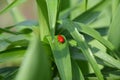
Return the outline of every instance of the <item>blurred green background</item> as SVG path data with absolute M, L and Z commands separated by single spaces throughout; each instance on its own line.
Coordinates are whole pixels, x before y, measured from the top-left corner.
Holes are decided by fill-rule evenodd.
M 23 3 L 18 6 L 17 6 L 20 11 L 25 18 L 29 20 L 36 20 L 37 16 L 37 14 L 35 13 L 37 13 L 35 0 L 27 0 L 27 1 Z M 11 14 L 9 13 L 11 12 L 7 12 L 7 13 L 0 15 L 0 27 L 4 27 L 9 26 L 14 24 L 14 21 Z M 3 7 L 7 6 L 7 2 L 6 4 L 5 0 L 0 0 L 0 4 L 1 2 L 0 7 L 0 11 Z M 8 1 L 9 1 L 10 0 L 8 0 Z

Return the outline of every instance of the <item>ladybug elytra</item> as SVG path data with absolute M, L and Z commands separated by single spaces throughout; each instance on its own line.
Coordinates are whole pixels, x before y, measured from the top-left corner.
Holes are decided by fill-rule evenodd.
M 65 41 L 64 37 L 62 35 L 58 35 L 58 37 L 57 38 L 60 43 L 64 43 Z

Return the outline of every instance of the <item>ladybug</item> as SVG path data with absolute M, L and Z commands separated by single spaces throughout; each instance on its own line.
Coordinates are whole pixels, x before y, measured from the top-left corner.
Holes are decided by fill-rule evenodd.
M 64 43 L 65 41 L 64 37 L 62 35 L 58 35 L 58 37 L 57 38 L 60 43 Z

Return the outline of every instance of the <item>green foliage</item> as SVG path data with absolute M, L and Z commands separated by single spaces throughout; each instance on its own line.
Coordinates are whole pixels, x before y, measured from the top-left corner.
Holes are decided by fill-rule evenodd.
M 53 41 L 51 37 L 48 37 L 48 40 L 50 44 L 53 54 L 55 61 L 56 64 L 60 74 L 61 79 L 64 80 L 72 80 L 72 72 L 71 61 L 70 54 L 67 41 L 64 36 L 65 42 L 63 43 L 58 42 L 58 40 L 57 35 L 54 39 Z
M 59 5 L 59 0 L 46 0 L 47 5 L 48 13 L 49 20 L 50 30 L 52 37 L 54 37 L 55 31 L 55 27 L 56 23 L 57 13 Z
M 7 26 L 4 28 L 0 28 L 0 80 L 120 80 L 120 49 L 120 38 L 119 33 L 120 23 L 119 25 L 120 17 L 119 15 L 120 11 L 120 1 L 118 0 L 61 0 L 36 0 L 36 3 L 38 15 L 38 22 L 33 20 L 26 20 L 22 15 L 17 8 L 17 6 L 27 0 L 12 0 L 9 2 L 6 0 L 0 0 L 0 15 L 7 13 L 7 12 L 12 11 L 11 15 L 15 20 L 15 24 L 11 26 Z M 65 42 L 60 42 L 57 35 L 62 35 Z
M 116 14 L 113 15 L 113 19 L 111 25 L 109 29 L 109 37 L 108 38 L 110 42 L 111 40 L 111 43 L 115 46 L 118 51 L 120 51 L 119 48 L 120 50 L 120 36 L 118 35 L 119 33 L 120 25 L 119 20 L 120 20 L 119 16 L 120 10 L 120 5 L 118 5 L 116 11 L 114 13 Z M 120 56 L 119 53 L 118 55 Z M 119 36 L 116 36 L 117 35 Z
M 31 42 L 27 52 L 24 59 L 23 59 L 24 61 L 21 66 L 22 66 L 19 70 L 19 71 L 16 78 L 14 79 L 17 80 L 22 80 L 20 79 L 25 80 L 38 80 L 36 79 L 41 80 L 46 80 L 50 79 L 50 62 L 48 61 L 49 57 L 48 59 L 48 53 L 49 53 L 51 52 L 49 46 L 50 45 L 44 44 L 46 43 L 40 41 L 39 30 L 37 31 L 38 30 L 34 30 L 33 40 L 32 38 L 31 41 Z
M 41 40 L 43 40 L 46 35 L 50 35 L 49 21 L 48 14 L 46 1 L 44 0 L 36 0 L 38 8 L 39 18 L 40 34 L 41 34 L 40 37 L 41 35 Z M 44 29 L 45 29 L 45 30 L 44 31 Z
M 103 80 L 103 77 L 97 64 L 92 52 L 91 51 L 88 47 L 88 46 L 85 42 L 83 35 L 82 35 L 77 31 L 76 26 L 75 24 L 70 21 L 66 21 L 68 20 L 62 22 L 66 22 L 62 24 L 65 26 L 72 36 L 77 42 L 77 46 L 80 50 L 81 48 L 81 50 L 85 56 L 88 60 L 88 63 L 89 61 L 91 65 L 94 70 L 95 73 L 98 78 L 98 79 Z

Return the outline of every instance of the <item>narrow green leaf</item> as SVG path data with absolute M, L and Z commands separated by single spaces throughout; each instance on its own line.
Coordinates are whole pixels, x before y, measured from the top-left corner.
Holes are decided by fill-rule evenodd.
M 73 79 L 71 80 L 85 80 L 81 70 L 77 63 L 76 62 L 72 60 L 72 67 L 73 75 Z
M 106 0 L 105 1 L 103 0 L 102 1 L 98 3 L 98 4 L 94 6 L 90 9 L 86 11 L 72 20 L 83 23 L 88 24 L 95 20 L 101 12 L 104 8 L 105 10 L 105 6 L 106 8 L 110 3 L 110 1 Z
M 40 41 L 39 30 L 40 29 L 36 29 L 35 31 L 34 29 L 34 34 L 33 36 L 30 44 L 26 54 L 23 60 L 23 62 L 15 79 L 16 80 L 51 80 L 50 73 L 50 64 L 48 60 L 49 60 L 48 55 L 51 54 L 51 50 L 48 44 L 45 43 Z
M 48 11 L 48 14 L 50 27 L 51 32 L 50 30 L 52 37 L 54 37 L 55 31 L 56 20 L 57 16 L 58 7 L 59 3 L 58 5 L 59 1 L 60 0 L 46 0 L 47 7 Z
M 70 14 L 70 18 L 73 19 L 78 16 L 86 10 L 86 0 L 80 0 L 82 1 L 78 0 L 69 0 L 71 1 L 71 5 L 70 8 L 72 8 L 76 6 L 78 6 L 72 10 Z
M 115 47 L 110 41 L 106 40 L 96 31 L 88 26 L 83 25 L 85 24 L 79 23 L 75 23 L 76 25 L 76 27 L 79 31 L 84 33 L 94 38 L 104 45 L 106 47 L 111 51 L 110 54 L 116 58 L 119 59 L 119 57 L 117 55 L 118 53 Z
M 21 34 L 19 32 L 11 31 L 5 28 L 0 28 L 0 33 L 3 33 L 4 32 L 16 35 Z
M 64 1 L 65 0 L 60 0 L 60 6 L 59 7 L 60 11 L 63 11 L 70 7 L 70 0 L 66 0 L 66 4 Z
M 65 19 L 69 17 L 72 19 L 73 19 L 77 16 L 84 12 L 86 9 L 86 0 L 78 1 L 80 0 L 73 0 L 75 1 L 71 0 L 67 1 L 67 3 L 64 3 L 64 0 L 61 1 L 61 6 L 59 7 L 63 7 L 65 4 L 66 8 L 61 11 L 59 17 L 59 19 Z M 71 2 L 71 6 L 70 4 Z
M 20 47 L 27 47 L 29 40 L 28 41 L 29 38 L 25 35 L 3 35 L 4 37 L 0 39 L 0 52 L 13 48 Z
M 85 24 L 77 23 L 75 21 L 76 27 L 79 31 L 84 33 L 94 38 L 104 45 L 105 46 L 112 51 L 116 50 L 114 49 L 116 48 L 112 45 L 113 44 L 103 38 L 97 31 L 93 29 L 88 26 L 83 25 Z
M 18 23 L 11 26 L 7 26 L 4 28 L 0 28 L 0 33 L 6 32 L 7 33 L 18 35 L 19 34 L 24 34 L 32 32 L 32 30 L 34 27 L 38 27 L 38 22 L 33 20 L 25 20 L 27 21 L 23 21 Z M 14 29 L 15 27 L 15 30 L 13 31 L 10 29 Z
M 8 11 L 14 7 L 24 2 L 25 1 L 27 0 L 14 0 L 13 2 L 8 5 L 8 6 L 4 8 L 0 11 L 0 15 Z
M 83 24 L 81 23 L 75 22 L 73 23 L 78 30 L 79 31 L 84 33 L 96 39 L 97 40 L 109 49 L 114 53 L 110 54 L 113 55 L 115 57 L 117 57 L 115 52 L 113 51 L 116 50 L 112 43 L 106 40 L 95 30 L 91 28 L 90 27 Z
M 120 69 L 120 61 L 115 59 L 111 56 L 106 53 L 103 53 L 99 51 L 100 52 L 95 53 L 94 55 L 99 58 L 105 62 L 106 62 L 119 69 Z
M 63 21 L 66 23 L 63 23 L 63 26 L 69 31 L 72 36 L 77 42 L 78 48 L 81 49 L 86 58 L 87 58 L 88 62 L 90 62 L 91 65 L 95 73 L 98 78 L 98 79 L 103 80 L 104 80 L 103 77 L 102 73 L 101 72 L 95 59 L 91 51 L 85 41 L 83 35 L 82 35 L 78 32 L 77 28 L 75 28 L 76 25 L 70 21 L 69 20 L 67 21 Z
M 61 19 L 65 19 L 69 17 L 70 17 L 71 12 L 75 10 L 77 8 L 78 8 L 79 5 L 77 3 L 76 5 L 72 7 L 68 7 L 68 8 L 64 10 L 59 13 L 59 17 L 60 21 Z M 63 5 L 62 3 L 60 7 Z
M 60 74 L 61 79 L 64 80 L 72 80 L 72 71 L 71 62 L 69 48 L 67 42 L 67 41 L 64 36 L 65 42 L 63 43 L 58 42 L 57 35 L 53 41 L 52 38 L 53 37 L 48 36 L 47 38 L 50 44 L 52 50 L 56 65 L 57 65 L 58 70 Z
M 119 69 L 120 67 L 120 61 L 118 60 L 117 60 L 108 54 L 102 51 L 100 51 L 99 48 L 97 52 L 94 51 L 94 54 L 92 55 L 94 55 L 97 62 L 98 63 L 104 66 L 109 66 L 107 67 L 115 68 Z M 87 61 L 85 57 L 82 53 L 82 52 L 75 48 L 76 49 L 72 48 L 71 47 L 72 54 L 73 55 L 71 55 L 73 59 L 78 60 Z M 92 51 L 94 50 L 92 49 L 91 49 Z M 95 47 L 94 49 L 96 50 Z
M 50 31 L 49 24 L 48 14 L 46 2 L 45 0 L 36 0 L 37 4 L 38 8 L 37 6 L 38 10 L 39 18 L 37 19 L 39 19 L 40 33 L 41 40 L 43 40 L 45 36 L 50 35 Z
M 105 28 L 109 27 L 110 23 L 111 25 L 111 21 L 112 15 L 111 10 L 108 6 L 105 10 L 101 11 L 101 13 L 97 18 L 96 20 L 95 20 L 91 23 L 88 25 L 92 28 L 98 28 L 96 29 L 101 28 L 107 27 Z M 106 31 L 106 33 L 107 33 L 107 32 Z
M 119 6 L 115 12 L 115 14 L 114 14 L 112 22 L 109 29 L 108 39 L 115 47 L 119 52 L 120 50 L 120 34 L 119 36 L 120 32 L 119 29 L 120 31 L 120 21 L 119 23 L 120 19 L 120 14 L 119 16 L 120 10 L 120 3 Z M 118 55 L 120 56 L 119 53 Z

